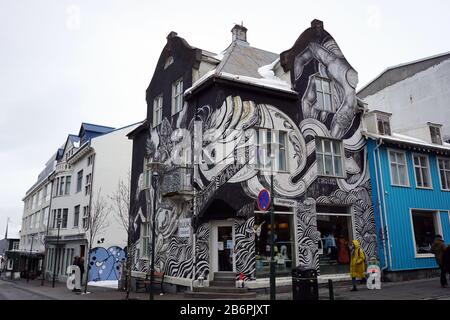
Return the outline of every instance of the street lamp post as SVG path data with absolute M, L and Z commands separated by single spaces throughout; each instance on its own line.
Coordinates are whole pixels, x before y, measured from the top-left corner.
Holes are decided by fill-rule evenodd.
M 57 220 L 58 229 L 56 246 L 55 251 L 54 267 L 53 274 L 52 286 L 54 289 L 55 285 L 56 272 L 57 266 L 56 267 L 58 251 L 59 241 L 60 230 L 61 220 L 62 220 L 61 217 L 58 217 Z M 58 268 L 59 270 L 59 266 L 58 264 Z M 59 259 L 58 260 L 59 262 Z
M 151 254 L 150 277 L 150 290 L 149 299 L 154 300 L 153 288 L 154 280 L 154 273 L 155 247 L 156 227 L 155 229 L 156 214 L 157 192 L 157 188 L 159 175 L 158 173 L 161 167 L 161 163 L 157 162 L 152 162 L 147 165 L 152 168 L 152 179 L 151 183 L 154 190 L 153 204 L 152 217 L 152 235 Z
M 271 187 L 270 196 L 271 194 L 270 213 L 271 232 L 270 241 L 270 250 L 271 254 L 270 265 L 270 300 L 276 300 L 276 282 L 275 271 L 274 248 L 274 241 L 275 241 L 274 237 L 275 233 L 274 222 L 274 199 L 273 176 L 273 163 L 275 157 L 273 153 L 270 155 L 271 159 Z

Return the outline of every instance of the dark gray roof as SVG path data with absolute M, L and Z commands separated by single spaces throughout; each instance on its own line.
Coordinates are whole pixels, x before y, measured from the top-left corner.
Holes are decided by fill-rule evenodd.
M 438 64 L 450 58 L 450 52 L 437 55 L 414 61 L 390 67 L 385 70 L 373 80 L 357 91 L 357 96 L 363 99 L 380 91 L 387 87 L 394 85 L 394 84 L 411 77 L 418 73 Z
M 256 78 L 264 78 L 258 73 L 258 69 L 263 66 L 270 64 L 280 57 L 278 54 L 252 47 L 245 42 L 237 40 L 232 43 L 227 49 L 221 62 L 217 68 L 217 73 L 224 72 L 236 75 L 246 76 Z

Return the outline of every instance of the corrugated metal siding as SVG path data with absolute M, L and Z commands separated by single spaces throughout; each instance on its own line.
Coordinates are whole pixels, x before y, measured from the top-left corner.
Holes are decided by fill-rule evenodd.
M 384 145 L 381 149 L 381 156 L 383 180 L 385 191 L 385 198 L 387 210 L 387 217 L 389 229 L 389 236 L 392 260 L 391 270 L 401 270 L 431 268 L 435 268 L 436 264 L 434 258 L 416 258 L 413 243 L 414 239 L 410 215 L 410 209 L 443 210 L 450 210 L 450 192 L 441 191 L 436 160 L 435 155 L 429 155 L 429 161 L 432 179 L 433 190 L 419 189 L 415 188 L 415 182 L 411 152 L 406 152 L 410 187 L 399 187 L 391 185 L 390 178 L 389 162 L 387 149 Z M 444 230 L 448 240 L 450 240 L 450 231 L 449 220 L 441 219 L 442 230 Z M 375 182 L 372 176 L 371 178 L 373 183 Z

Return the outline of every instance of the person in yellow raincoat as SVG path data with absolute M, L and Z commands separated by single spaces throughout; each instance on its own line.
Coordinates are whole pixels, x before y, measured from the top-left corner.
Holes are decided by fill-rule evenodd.
M 357 291 L 356 284 L 356 279 L 358 278 L 362 280 L 365 279 L 365 255 L 362 249 L 361 248 L 358 240 L 352 240 L 352 244 L 353 248 L 351 257 L 350 266 L 350 276 L 351 274 L 353 289 L 352 287 L 351 291 Z

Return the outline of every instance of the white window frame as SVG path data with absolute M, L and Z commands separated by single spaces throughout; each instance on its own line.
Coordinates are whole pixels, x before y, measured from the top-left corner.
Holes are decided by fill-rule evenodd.
M 183 78 L 181 78 L 177 80 L 172 84 L 172 115 L 176 114 L 182 110 L 184 101 L 183 96 Z M 176 92 L 179 84 L 181 84 L 181 88 L 180 92 Z M 178 106 L 177 102 L 178 103 L 180 104 Z
M 255 163 L 257 168 L 261 171 L 266 173 L 270 173 L 272 169 L 271 167 L 271 157 L 266 157 L 267 153 L 266 151 L 269 145 L 267 139 L 267 132 L 271 133 L 271 143 L 275 143 L 271 147 L 271 151 L 275 151 L 275 155 L 274 159 L 273 170 L 274 173 L 289 173 L 289 157 L 288 138 L 289 140 L 288 132 L 284 130 L 280 130 L 264 128 L 256 128 L 255 132 L 257 136 L 255 140 L 256 146 Z M 283 150 L 285 154 L 285 166 L 284 170 L 280 169 L 281 165 L 280 158 L 280 150 Z M 284 147 L 280 147 L 279 140 L 280 142 L 280 133 L 285 135 Z M 265 154 L 263 158 L 263 163 L 260 163 L 259 158 L 260 160 L 260 150 L 264 150 Z M 260 137 L 262 137 L 262 141 L 259 141 Z M 272 141 L 275 137 L 276 141 Z M 270 165 L 266 166 L 268 162 Z M 265 134 L 261 134 L 262 131 Z
M 140 235 L 141 239 L 141 250 L 142 258 L 147 259 L 150 257 L 150 232 L 150 223 L 146 222 L 142 222 L 141 225 Z M 144 238 L 148 239 L 147 240 L 147 248 L 145 248 L 145 243 Z M 145 234 L 144 232 L 145 229 Z
M 150 188 L 151 184 L 151 170 L 148 164 L 150 160 L 149 158 L 144 157 L 143 174 L 143 182 L 142 180 L 143 185 L 142 187 L 143 189 L 147 189 Z
M 448 161 L 450 165 L 450 158 L 438 157 L 437 158 L 436 162 L 437 166 L 438 174 L 439 178 L 441 191 L 443 191 L 450 192 L 450 181 L 447 181 L 447 187 L 449 188 L 444 188 L 441 177 L 441 171 L 439 165 L 439 160 Z M 446 180 L 446 176 L 445 173 L 446 171 L 450 171 L 450 166 L 447 170 L 447 166 L 446 168 L 445 163 L 444 161 L 444 176 Z
M 78 228 L 79 226 L 79 221 L 81 209 L 81 206 L 79 205 L 78 205 L 74 206 L 74 208 L 73 225 L 72 223 L 73 227 L 74 228 Z M 78 208 L 78 213 L 76 209 Z M 76 225 L 75 223 L 76 221 Z M 76 218 L 78 219 L 75 219 Z
M 346 178 L 346 172 L 345 163 L 344 158 L 345 160 L 344 144 L 342 140 L 326 137 L 316 136 L 314 143 L 315 151 L 316 155 L 317 173 L 318 176 L 328 177 L 341 178 Z M 325 171 L 325 155 L 331 155 L 325 153 L 324 141 L 330 141 L 333 172 L 330 176 L 324 173 L 319 173 L 319 166 L 317 158 L 321 156 L 323 160 L 323 171 Z M 342 175 L 337 175 L 336 173 L 334 160 L 337 155 L 334 150 L 333 141 L 339 143 L 341 151 L 339 156 L 341 160 Z M 322 152 L 318 152 L 316 147 L 319 139 L 322 147 Z
M 164 95 L 160 94 L 153 100 L 153 120 L 152 118 L 153 127 L 155 127 L 162 123 L 162 118 L 163 100 L 163 96 Z
M 388 116 L 384 114 L 376 114 L 376 122 L 377 130 L 380 135 L 391 135 L 391 129 L 390 120 L 389 116 Z M 380 131 L 379 122 L 381 122 L 383 132 Z M 388 131 L 389 132 L 386 132 L 386 125 L 387 123 Z
M 87 229 L 89 228 L 89 206 L 83 206 L 83 211 L 82 224 L 82 228 L 86 230 Z
M 415 235 L 414 230 L 413 219 L 412 215 L 413 211 L 428 212 L 433 215 L 435 224 L 435 234 L 441 234 L 442 236 L 442 226 L 440 216 L 440 210 L 429 209 L 411 208 L 410 207 L 409 211 L 411 230 L 412 234 L 412 238 L 411 239 L 413 243 L 414 253 L 414 257 L 418 259 L 425 258 L 433 258 L 436 256 L 432 253 L 417 253 L 417 249 Z
M 433 144 L 437 144 L 442 145 L 443 141 L 441 127 L 434 125 L 429 125 L 430 137 L 430 139 Z M 435 142 L 433 142 L 433 138 L 432 129 L 434 129 L 438 131 L 438 134 L 437 139 L 439 139 L 439 141 Z
M 407 152 L 394 149 L 387 149 L 388 153 L 389 166 L 390 180 L 392 186 L 403 187 L 410 187 L 409 172 L 407 157 L 406 153 Z M 391 166 L 392 162 L 391 152 L 397 153 L 399 154 L 403 154 L 405 161 L 406 182 L 406 185 L 398 184 L 394 184 L 393 174 Z M 395 162 L 398 168 L 399 163 Z M 399 181 L 400 183 L 400 178 Z
M 318 98 L 319 94 L 322 96 L 322 100 L 323 106 L 319 106 L 319 100 L 317 97 L 316 105 L 315 105 L 317 110 L 319 110 L 332 113 L 336 111 L 335 110 L 333 100 L 332 86 L 333 84 L 332 80 L 321 76 L 321 75 L 317 74 L 313 77 L 316 90 L 316 98 L 317 96 Z M 326 95 L 330 95 L 330 110 L 325 109 L 325 99 L 324 99 Z M 329 86 L 329 92 L 324 91 L 323 86 L 323 82 L 328 82 Z M 321 86 L 320 90 L 317 86 L 317 81 L 320 81 Z
M 416 188 L 421 189 L 433 189 L 432 177 L 431 176 L 430 164 L 428 155 L 425 155 L 417 153 L 412 153 L 412 160 L 414 176 L 415 180 Z M 418 183 L 416 171 L 416 167 L 420 169 L 421 174 L 422 176 L 422 169 L 426 168 L 427 170 L 428 178 L 430 185 L 429 187 L 423 186 L 419 186 Z M 423 167 L 421 161 L 419 160 L 420 163 L 419 166 L 416 165 L 414 159 L 416 156 L 419 157 L 424 157 L 426 160 L 426 167 Z M 421 178 L 423 183 L 423 175 Z

